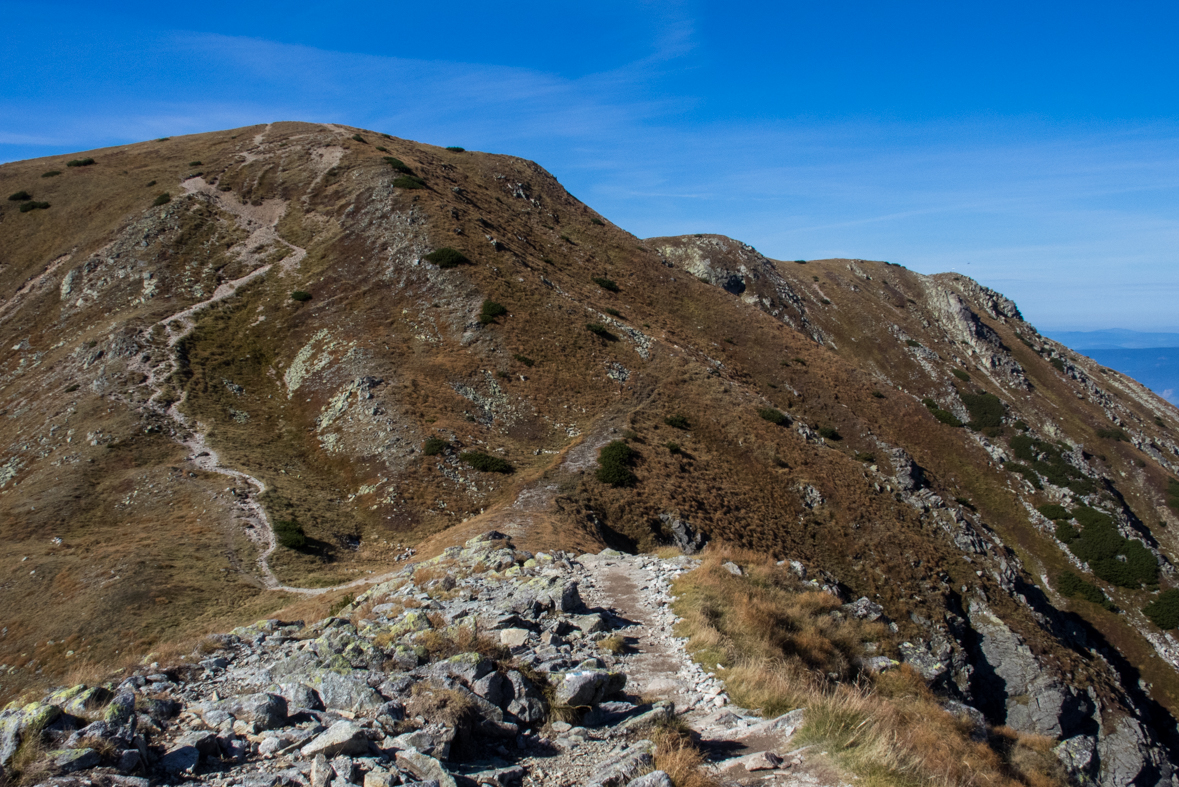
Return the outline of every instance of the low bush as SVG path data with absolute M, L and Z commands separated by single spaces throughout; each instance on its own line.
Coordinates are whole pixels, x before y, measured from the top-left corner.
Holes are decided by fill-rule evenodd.
M 290 298 L 295 301 L 300 302 L 306 302 L 312 299 L 312 294 L 306 291 L 296 290 L 291 293 Z
M 22 213 L 26 213 L 31 211 L 47 209 L 51 207 L 50 203 L 46 202 L 28 201 L 30 202 L 25 202 L 20 205 L 19 210 Z
M 1142 610 L 1145 616 L 1161 629 L 1167 630 L 1179 627 L 1179 589 L 1169 589 L 1159 594 L 1157 598 L 1146 605 Z
M 149 188 L 154 186 L 158 184 L 156 180 L 153 180 L 148 182 L 148 183 L 144 186 Z M 231 190 L 227 187 L 223 187 L 222 190 Z
M 535 365 L 535 361 L 529 357 L 525 356 L 521 354 L 513 354 L 513 358 L 519 362 L 527 367 L 531 368 Z
M 915 340 L 911 339 L 906 339 L 906 345 L 913 348 L 922 347 L 920 343 Z
M 856 452 L 855 456 L 856 460 L 867 464 L 871 464 L 875 462 L 875 457 L 874 453 L 868 452 Z
M 391 185 L 396 188 L 407 189 L 405 190 L 422 189 L 427 188 L 426 183 L 419 177 L 412 175 L 401 175 L 393 180 Z
M 1124 442 L 1129 442 L 1130 438 L 1125 431 L 1119 428 L 1105 428 L 1097 430 L 1097 436 L 1102 439 Z
M 608 278 L 602 277 L 593 277 L 592 281 L 602 288 L 611 292 L 617 293 L 621 290 L 614 281 Z
M 946 410 L 939 408 L 934 400 L 927 398 L 922 400 L 923 403 L 939 422 L 957 428 L 963 425 L 961 421 L 952 413 Z
M 363 144 L 368 144 L 367 140 L 359 134 L 355 134 L 350 138 L 353 140 L 359 142 Z
M 84 167 L 93 165 L 97 162 L 92 158 L 86 158 L 82 159 L 72 160 L 67 163 L 67 167 Z
M 460 146 L 448 146 L 444 149 L 451 152 L 456 152 L 460 153 L 465 152 L 465 148 Z
M 617 337 L 607 329 L 604 325 L 597 323 L 586 323 L 586 329 L 597 336 L 607 341 L 613 341 L 617 340 Z
M 59 170 L 50 170 L 42 173 L 41 177 L 46 178 L 55 177 L 63 173 Z
M 619 318 L 623 318 L 621 312 L 616 309 L 612 308 L 606 308 L 602 310 L 607 314 L 614 317 Z
M 375 150 L 382 152 L 387 153 L 389 152 L 387 148 L 377 145 L 379 146 L 375 146 Z
M 967 409 L 970 416 L 970 420 L 967 426 L 976 431 L 989 428 L 996 428 L 1001 426 L 1006 409 L 1000 398 L 993 394 L 980 391 L 975 394 L 963 393 L 960 397 Z
M 430 437 L 424 442 L 422 450 L 423 454 L 427 456 L 434 456 L 439 454 L 447 447 L 448 443 L 440 438 L 436 437 Z
M 511 464 L 501 458 L 492 456 L 482 452 L 471 451 L 459 454 L 459 459 L 480 472 L 493 472 L 507 474 L 512 473 L 514 469 Z
M 15 193 L 9 196 L 7 200 L 14 201 L 21 201 L 32 200 L 32 195 L 28 192 L 23 190 Z
M 165 192 L 157 196 L 154 200 L 152 204 L 154 206 L 161 206 L 167 204 L 171 201 L 170 193 Z
M 1179 513 L 1179 481 L 1172 478 L 1168 478 L 1167 488 L 1166 492 L 1167 496 L 1167 503 L 1170 508 L 1177 513 Z
M 833 427 L 829 426 L 820 426 L 817 430 L 820 436 L 826 439 L 834 441 L 839 441 L 843 439 L 841 434 Z
M 884 394 L 878 390 L 873 390 L 870 395 L 874 398 L 881 399 L 885 398 Z
M 690 429 L 691 425 L 688 419 L 683 414 L 674 414 L 665 417 L 663 422 L 667 425 L 677 429 L 686 430 Z
M 1019 462 L 1009 461 L 1002 464 L 1008 471 L 1017 473 L 1023 476 L 1036 490 L 1042 490 L 1043 486 L 1039 476 L 1033 468 Z
M 1045 504 L 1038 507 L 1038 511 L 1047 518 L 1053 520 L 1067 520 L 1072 518 L 1072 514 L 1064 506 L 1057 504 Z
M 1083 579 L 1073 572 L 1065 570 L 1057 578 L 1057 589 L 1060 594 L 1069 598 L 1078 597 L 1107 608 L 1114 607 L 1112 603 L 1099 588 Z
M 790 423 L 790 417 L 775 408 L 760 408 L 757 412 L 762 419 L 779 426 L 788 426 Z
M 201 166 L 203 165 L 203 162 L 198 160 L 199 161 L 193 161 L 188 163 L 188 166 L 192 167 Z
M 507 314 L 508 310 L 503 305 L 489 299 L 483 302 L 479 320 L 481 324 L 487 325 L 495 322 L 496 318 Z
M 950 371 L 955 377 L 964 382 L 969 382 L 971 379 L 970 375 L 962 369 L 954 368 Z
M 387 156 L 382 159 L 396 171 L 412 175 L 412 169 L 401 160 L 398 158 L 391 156 Z
M 1076 537 L 1069 539 L 1061 538 L 1076 557 L 1088 563 L 1096 576 L 1118 586 L 1132 588 L 1157 582 L 1158 564 L 1154 554 L 1139 541 L 1125 538 L 1118 531 L 1111 516 L 1086 506 L 1080 506 L 1072 511 L 1073 517 L 1082 527 Z M 1058 537 L 1063 527 L 1058 525 Z M 1078 532 L 1070 526 L 1072 533 Z
M 297 550 L 303 548 L 307 542 L 303 527 L 297 520 L 293 519 L 280 520 L 273 522 L 273 528 L 278 545 L 290 549 Z
M 665 446 L 669 452 L 674 455 L 679 455 L 683 453 L 682 449 L 680 445 L 674 442 L 666 442 Z
M 626 487 L 635 485 L 639 479 L 629 468 L 637 456 L 637 452 L 623 440 L 616 440 L 609 443 L 600 450 L 598 460 L 599 466 L 595 474 L 598 481 L 616 487 Z
M 591 223 L 598 226 L 605 226 L 605 222 L 595 217 L 590 218 Z
M 439 268 L 446 269 L 454 268 L 463 265 L 472 264 L 470 260 L 460 252 L 455 249 L 448 247 L 442 247 L 424 256 L 426 261 L 436 264 Z
M 1055 527 L 1054 533 L 1056 538 L 1067 545 L 1070 544 L 1078 538 L 1081 533 L 1067 521 L 1058 521 Z
M 1065 368 L 1063 360 L 1059 358 L 1052 358 L 1049 363 L 1059 372 L 1063 373 L 1065 370 Z

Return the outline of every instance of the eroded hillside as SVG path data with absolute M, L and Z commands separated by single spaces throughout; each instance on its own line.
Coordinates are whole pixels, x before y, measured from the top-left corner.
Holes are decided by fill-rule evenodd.
M 890 264 L 860 260 L 775 261 L 719 235 L 638 240 L 578 202 L 536 163 L 424 145 L 347 127 L 282 123 L 89 152 L 94 164 L 67 167 L 68 156 L 0 166 L 0 189 L 50 206 L 20 211 L 21 200 L 0 207 L 0 447 L 4 693 L 51 681 L 78 664 L 139 656 L 157 645 L 252 619 L 328 588 L 385 575 L 414 548 L 428 554 L 495 526 L 526 549 L 695 548 L 709 540 L 799 562 L 853 598 L 879 602 L 909 647 L 905 655 L 940 693 L 980 707 L 992 722 L 1070 742 L 1075 758 L 1108 761 L 1123 750 L 1148 771 L 1170 744 L 1179 697 L 1179 644 L 1140 611 L 1174 582 L 1179 413 L 1136 383 L 1040 336 L 1009 300 L 959 275 L 922 276 Z M 599 449 L 615 440 L 630 446 L 628 483 L 606 484 L 595 474 Z M 275 544 L 273 527 L 306 538 L 296 549 Z

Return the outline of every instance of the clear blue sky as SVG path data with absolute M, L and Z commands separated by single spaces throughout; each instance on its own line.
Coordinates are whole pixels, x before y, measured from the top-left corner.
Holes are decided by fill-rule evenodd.
M 1042 330 L 1128 329 L 1179 332 L 1179 5 L 1172 3 L 881 3 L 616 2 L 342 3 L 21 3 L 1 0 L 0 162 L 282 119 L 341 122 L 418 140 L 528 157 L 552 171 L 573 193 L 637 236 L 717 231 L 751 243 L 770 256 L 787 259 L 844 256 L 889 260 L 926 273 L 958 269 L 1009 295 Z

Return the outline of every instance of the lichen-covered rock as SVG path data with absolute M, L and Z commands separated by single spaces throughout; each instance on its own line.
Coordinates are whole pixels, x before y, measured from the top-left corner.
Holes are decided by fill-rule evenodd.
M 304 757 L 311 758 L 321 754 L 327 757 L 334 757 L 338 755 L 359 755 L 367 752 L 369 748 L 369 738 L 365 730 L 354 722 L 346 720 L 342 720 L 333 724 L 330 728 L 302 747 L 301 752 Z
M 604 699 L 621 691 L 626 685 L 626 674 L 597 669 L 591 670 L 579 670 L 565 674 L 557 687 L 555 698 L 558 703 L 574 707 L 592 707 Z
M 51 751 L 48 755 L 55 771 L 62 775 L 92 768 L 100 764 L 102 758 L 95 750 L 88 748 L 80 748 Z

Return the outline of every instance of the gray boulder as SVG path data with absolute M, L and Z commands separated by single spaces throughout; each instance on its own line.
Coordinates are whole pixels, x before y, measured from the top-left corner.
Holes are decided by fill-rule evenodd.
M 357 755 L 366 753 L 369 748 L 369 738 L 365 730 L 354 722 L 346 720 L 341 720 L 332 725 L 329 729 L 302 747 L 301 751 L 304 758 L 312 758 L 321 754 L 327 757 L 334 757 L 338 755 Z
M 52 759 L 53 767 L 59 774 L 66 774 L 95 767 L 100 764 L 101 758 L 97 752 L 89 748 L 59 750 L 50 752 L 48 756 Z
M 564 675 L 556 690 L 556 699 L 559 703 L 573 707 L 592 707 L 604 699 L 621 691 L 626 686 L 626 674 L 601 670 L 578 670 Z
M 418 779 L 424 781 L 434 781 L 441 787 L 457 787 L 455 780 L 445 769 L 437 759 L 413 750 L 397 751 L 396 758 L 396 765 L 402 770 L 412 774 Z
M 281 695 L 269 693 L 256 693 L 227 699 L 218 704 L 217 709 L 232 714 L 237 720 L 258 725 L 257 729 L 266 730 L 280 728 L 287 724 L 288 712 L 287 700 Z

